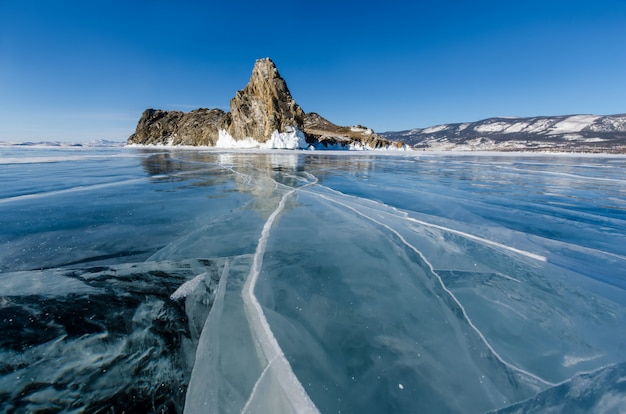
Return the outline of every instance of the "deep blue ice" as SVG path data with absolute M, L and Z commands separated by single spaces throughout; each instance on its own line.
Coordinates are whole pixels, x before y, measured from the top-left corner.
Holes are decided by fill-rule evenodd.
M 622 412 L 626 404 L 626 157 L 601 155 L 377 153 L 367 152 L 222 152 L 204 149 L 127 148 L 39 148 L 2 146 L 0 154 L 0 411 L 111 412 L 129 408 L 137 412 L 318 412 L 329 413 L 434 412 Z

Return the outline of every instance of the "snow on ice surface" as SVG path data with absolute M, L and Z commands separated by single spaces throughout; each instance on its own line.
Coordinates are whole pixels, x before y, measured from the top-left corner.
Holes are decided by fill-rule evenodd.
M 0 279 L 0 327 L 6 334 L 0 342 L 0 411 L 42 408 L 100 410 L 110 401 L 121 401 L 114 409 L 161 410 L 172 412 L 344 412 L 529 412 L 552 409 L 551 400 L 574 412 L 587 408 L 624 410 L 624 379 L 626 235 L 626 158 L 617 156 L 567 156 L 503 154 L 448 154 L 340 152 L 225 152 L 218 149 L 137 148 L 89 149 L 76 158 L 72 149 L 59 150 L 57 163 L 37 163 L 38 154 L 49 157 L 49 149 L 11 150 L 2 156 L 32 160 L 19 164 L 4 164 L 0 182 Z

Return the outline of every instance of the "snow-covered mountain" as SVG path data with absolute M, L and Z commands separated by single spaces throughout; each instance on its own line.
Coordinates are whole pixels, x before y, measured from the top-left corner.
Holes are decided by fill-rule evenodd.
M 53 141 L 17 141 L 13 142 L 9 141 L 0 141 L 0 147 L 7 146 L 18 147 L 53 147 L 66 148 L 73 147 L 78 148 L 83 147 L 87 148 L 100 147 L 118 147 L 126 145 L 126 142 L 122 142 L 101 139 L 87 142 L 75 142 Z
M 548 116 L 521 118 L 492 118 L 476 122 L 439 125 L 427 128 L 381 133 L 387 139 L 402 141 L 416 149 L 425 150 L 475 150 L 508 151 L 560 151 L 626 153 L 626 114 L 604 116 L 588 115 Z

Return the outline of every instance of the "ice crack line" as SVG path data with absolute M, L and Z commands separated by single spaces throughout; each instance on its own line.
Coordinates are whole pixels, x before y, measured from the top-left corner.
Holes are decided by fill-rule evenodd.
M 546 262 L 548 257 L 523 250 L 474 235 L 450 228 L 416 219 L 408 216 L 408 214 L 397 208 L 383 203 L 367 200 L 372 203 L 378 203 L 383 205 L 401 214 L 404 219 L 424 226 L 434 228 L 458 235 L 465 238 L 469 239 L 488 245 L 496 247 L 540 261 Z M 348 197 L 348 195 L 328 187 L 323 187 L 326 189 L 343 197 Z
M 537 254 L 518 249 L 514 247 L 503 244 L 487 239 L 467 233 L 431 223 L 426 222 L 406 216 L 405 219 L 412 222 L 425 226 L 434 228 L 458 235 L 484 244 L 489 245 L 510 251 L 536 260 L 546 262 L 547 258 L 544 256 Z
M 258 379 L 248 400 L 245 407 L 249 406 L 256 394 L 256 390 L 271 368 L 276 372 L 276 378 L 285 396 L 293 406 L 294 411 L 301 413 L 315 413 L 319 412 L 293 371 L 281 348 L 272 332 L 261 306 L 255 296 L 254 291 L 261 269 L 271 229 L 276 219 L 284 209 L 287 201 L 291 196 L 301 189 L 318 182 L 314 176 L 315 180 L 302 187 L 292 189 L 283 195 L 277 207 L 268 218 L 263 227 L 253 259 L 249 275 L 244 286 L 242 293 L 246 314 L 260 353 L 266 361 L 267 365 Z
M 318 193 L 313 193 L 328 201 L 342 206 L 371 221 L 380 226 L 385 228 L 398 237 L 403 243 L 417 254 L 426 263 L 430 270 L 436 277 L 443 290 L 449 295 L 460 309 L 464 318 L 468 324 L 475 332 L 500 363 L 513 370 L 536 380 L 546 385 L 553 386 L 557 384 L 548 381 L 510 363 L 504 360 L 491 345 L 482 333 L 474 324 L 461 303 L 452 292 L 448 289 L 440 276 L 434 269 L 432 265 L 417 248 L 412 245 L 398 232 L 389 226 L 371 217 L 348 205 L 339 201 Z
M 0 204 L 10 203 L 10 202 L 54 196 L 78 192 L 96 190 L 105 188 L 121 186 L 146 181 L 146 178 L 137 178 L 135 179 L 131 179 L 120 181 L 104 183 L 88 185 L 72 187 L 66 189 L 49 191 L 45 192 L 26 194 L 14 196 L 8 198 L 0 199 Z M 164 177 L 162 176 L 152 176 L 155 177 Z

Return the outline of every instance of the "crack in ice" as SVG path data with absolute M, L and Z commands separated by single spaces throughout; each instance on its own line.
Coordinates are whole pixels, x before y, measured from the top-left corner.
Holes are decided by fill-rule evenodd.
M 121 186 L 129 184 L 142 182 L 146 181 L 146 178 L 140 178 L 136 179 L 132 179 L 121 181 L 89 185 L 79 186 L 69 188 L 60 190 L 55 190 L 44 192 L 19 195 L 6 198 L 0 200 L 0 204 L 10 203 L 11 202 L 48 197 L 78 192 L 96 190 L 105 188 Z M 167 176 L 153 176 L 149 178 L 163 178 Z
M 424 262 L 428 266 L 430 271 L 434 274 L 442 288 L 452 299 L 462 312 L 463 317 L 468 324 L 476 333 L 485 345 L 497 360 L 504 365 L 509 368 L 544 384 L 551 386 L 557 385 L 534 374 L 516 366 L 504 360 L 497 352 L 478 328 L 474 324 L 461 303 L 452 292 L 448 289 L 440 275 L 436 272 L 432 265 L 418 249 L 412 245 L 398 232 L 389 226 L 340 201 L 331 198 L 319 193 L 309 192 L 322 198 L 328 201 L 342 206 L 386 229 L 395 235 L 409 248 L 419 255 Z
M 278 215 L 284 210 L 287 200 L 294 194 L 301 189 L 316 183 L 317 179 L 301 187 L 294 188 L 283 195 L 277 207 L 268 218 L 263 227 L 253 259 L 250 271 L 242 292 L 243 301 L 248 319 L 261 356 L 266 359 L 267 365 L 255 383 L 253 390 L 243 410 L 244 413 L 254 399 L 258 388 L 270 369 L 275 369 L 277 373 L 276 378 L 286 397 L 292 405 L 295 411 L 301 413 L 315 413 L 319 412 L 293 371 L 271 329 L 260 304 L 254 294 L 254 290 L 260 273 L 271 229 Z
M 425 226 L 434 228 L 454 234 L 488 245 L 503 249 L 540 261 L 546 262 L 547 258 L 544 256 L 519 249 L 487 239 L 464 232 L 424 221 L 409 217 L 405 217 L 406 220 Z
M 462 237 L 476 241 L 485 244 L 496 247 L 531 258 L 535 260 L 545 262 L 547 261 L 547 257 L 545 256 L 519 249 L 478 236 L 432 223 L 427 222 L 410 217 L 406 212 L 400 210 L 396 207 L 372 200 L 365 200 L 375 205 L 382 205 L 396 212 L 406 220 L 428 227 L 435 228 L 440 230 L 458 235 Z M 328 187 L 322 186 L 326 189 L 343 197 L 350 197 L 346 194 Z

